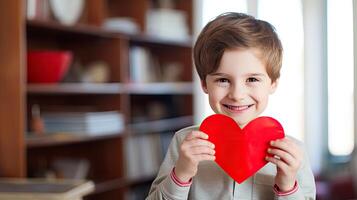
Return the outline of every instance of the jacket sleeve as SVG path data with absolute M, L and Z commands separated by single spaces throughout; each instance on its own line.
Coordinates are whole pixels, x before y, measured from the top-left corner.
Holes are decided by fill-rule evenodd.
M 315 200 L 316 196 L 316 190 L 314 178 L 309 162 L 307 154 L 304 148 L 302 147 L 304 150 L 304 159 L 301 167 L 297 175 L 298 190 L 290 195 L 282 196 L 275 195 L 275 200 Z
M 183 187 L 176 184 L 171 177 L 170 174 L 178 158 L 179 153 L 178 150 L 184 136 L 184 133 L 177 132 L 174 136 L 169 146 L 168 151 L 160 168 L 157 176 L 153 182 L 146 200 L 187 200 L 189 191 L 190 190 L 190 186 Z

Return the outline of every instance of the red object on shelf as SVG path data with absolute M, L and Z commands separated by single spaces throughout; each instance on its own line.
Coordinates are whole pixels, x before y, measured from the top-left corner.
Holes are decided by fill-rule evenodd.
M 33 83 L 56 83 L 60 81 L 66 73 L 72 61 L 72 52 L 68 51 L 29 51 L 27 55 L 27 76 L 28 82 Z

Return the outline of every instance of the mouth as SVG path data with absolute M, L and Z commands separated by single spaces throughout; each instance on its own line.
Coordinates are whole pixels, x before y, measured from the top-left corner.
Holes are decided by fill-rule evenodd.
M 236 106 L 225 104 L 223 104 L 224 107 L 230 110 L 237 112 L 241 112 L 248 109 L 252 106 L 255 104 L 253 104 L 240 106 Z

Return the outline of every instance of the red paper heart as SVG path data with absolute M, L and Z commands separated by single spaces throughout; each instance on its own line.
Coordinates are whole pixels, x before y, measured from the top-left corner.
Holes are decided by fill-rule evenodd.
M 199 130 L 209 135 L 209 139 L 208 140 L 215 144 L 216 158 L 216 163 L 229 175 L 240 184 L 242 182 L 251 176 L 268 163 L 265 159 L 267 149 L 271 140 L 275 140 L 284 137 L 284 131 L 282 126 L 276 119 L 269 117 L 260 117 L 249 122 L 242 130 L 232 118 L 221 114 L 216 114 L 208 117 L 203 121 Z

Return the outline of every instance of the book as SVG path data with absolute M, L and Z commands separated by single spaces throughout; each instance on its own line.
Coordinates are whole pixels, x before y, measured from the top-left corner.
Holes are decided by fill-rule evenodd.
M 130 81 L 133 83 L 143 83 L 156 82 L 160 81 L 161 77 L 161 72 L 160 65 L 156 57 L 152 54 L 148 48 L 141 47 L 137 46 L 132 46 L 130 49 L 129 55 L 130 75 Z
M 160 142 L 159 135 L 157 134 L 149 134 L 147 135 L 141 135 L 137 138 L 138 140 L 139 153 L 138 157 L 140 158 L 140 162 L 139 169 L 141 173 L 141 176 L 146 177 L 154 175 L 157 173 L 161 163 L 161 155 Z
M 75 200 L 82 199 L 82 197 L 89 194 L 94 191 L 94 183 L 91 181 L 82 180 L 56 179 L 51 180 L 43 179 L 27 179 L 5 178 L 0 178 L 0 200 L 27 200 L 31 199 L 42 200 Z
M 137 178 L 141 176 L 140 167 L 139 168 L 140 163 L 140 159 L 139 152 L 138 148 L 140 148 L 138 145 L 138 140 L 136 139 L 137 137 L 130 136 L 132 137 L 127 137 L 124 142 L 124 146 L 125 164 L 125 173 L 128 178 Z
M 159 169 L 162 159 L 161 155 L 162 153 L 161 151 L 160 138 L 159 134 L 149 134 L 147 135 L 138 135 L 127 137 L 125 141 L 124 146 L 125 155 L 126 163 L 125 161 L 126 166 L 125 168 L 127 177 L 135 179 L 135 178 L 155 176 Z
M 118 133 L 122 132 L 124 129 L 124 116 L 120 113 L 116 111 L 108 111 L 104 112 L 45 112 L 42 116 L 44 121 L 46 132 L 51 133 L 65 132 L 69 133 L 89 135 L 98 135 Z

